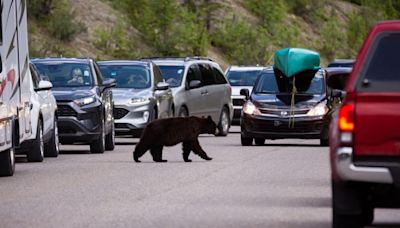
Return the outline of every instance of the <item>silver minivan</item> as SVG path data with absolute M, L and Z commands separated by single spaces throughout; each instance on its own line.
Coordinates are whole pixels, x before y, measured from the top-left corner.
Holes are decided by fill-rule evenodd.
M 174 116 L 193 116 L 204 117 L 211 116 L 218 126 L 221 136 L 226 136 L 229 130 L 233 114 L 233 108 L 231 98 L 231 87 L 225 77 L 218 63 L 208 58 L 198 57 L 189 57 L 185 58 L 163 58 L 151 59 L 155 64 L 159 66 L 163 77 L 170 86 L 172 90 L 174 99 Z
M 98 65 L 103 76 L 116 79 L 116 87 L 112 89 L 114 102 L 114 110 L 115 132 L 118 134 L 129 134 L 135 137 L 139 137 L 147 124 L 155 119 L 173 117 L 173 103 L 172 92 L 168 84 L 164 82 L 159 69 L 155 64 L 150 61 L 115 60 L 109 61 L 98 61 Z

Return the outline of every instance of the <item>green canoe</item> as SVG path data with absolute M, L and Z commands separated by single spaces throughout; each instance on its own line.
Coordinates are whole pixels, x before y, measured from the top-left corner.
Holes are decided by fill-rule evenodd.
M 320 69 L 320 57 L 319 53 L 307 49 L 297 48 L 285 48 L 279 50 L 275 52 L 274 59 L 274 65 L 273 67 L 279 70 L 287 77 L 291 77 L 301 72 L 308 70 L 316 70 Z

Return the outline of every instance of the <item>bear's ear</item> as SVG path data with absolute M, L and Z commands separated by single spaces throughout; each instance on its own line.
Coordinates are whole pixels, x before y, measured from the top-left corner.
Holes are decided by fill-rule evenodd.
M 208 121 L 212 121 L 212 117 L 210 116 L 208 116 L 207 119 Z

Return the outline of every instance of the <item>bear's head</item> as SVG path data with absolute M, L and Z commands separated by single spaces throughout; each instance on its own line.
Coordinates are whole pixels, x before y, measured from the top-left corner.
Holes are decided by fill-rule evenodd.
M 203 120 L 202 129 L 202 133 L 214 134 L 215 135 L 219 134 L 219 131 L 216 124 L 212 119 L 211 116 L 208 116 L 207 118 Z

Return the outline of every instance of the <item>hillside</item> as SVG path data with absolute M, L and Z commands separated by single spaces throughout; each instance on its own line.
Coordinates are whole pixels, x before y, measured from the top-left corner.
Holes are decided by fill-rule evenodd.
M 357 51 L 369 27 L 378 20 L 398 18 L 397 1 L 388 1 L 384 4 L 378 0 L 362 1 L 295 0 L 218 0 L 179 0 L 154 0 L 150 1 L 140 0 L 88 0 L 84 1 L 64 0 L 33 0 L 28 2 L 31 57 L 56 56 L 65 56 L 92 57 L 100 59 L 122 58 L 129 59 L 147 56 L 168 56 L 207 55 L 217 60 L 224 68 L 231 64 L 271 64 L 271 58 L 275 50 L 289 46 L 309 48 L 320 52 L 323 66 L 334 58 L 354 58 Z

